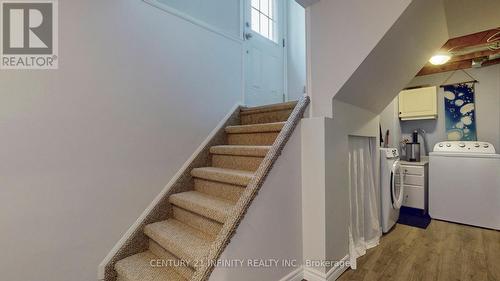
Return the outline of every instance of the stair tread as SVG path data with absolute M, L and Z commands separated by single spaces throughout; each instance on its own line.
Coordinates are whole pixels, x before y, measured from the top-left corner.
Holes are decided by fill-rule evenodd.
M 147 236 L 167 250 L 177 256 L 179 259 L 193 262 L 200 261 L 208 252 L 212 237 L 175 219 L 169 219 L 164 221 L 153 223 L 148 225 L 144 228 L 144 232 Z
M 209 149 L 212 154 L 229 155 L 242 156 L 246 156 L 265 157 L 268 152 L 272 146 L 265 146 L 245 145 L 221 145 L 217 146 L 214 146 Z
M 240 114 L 244 115 L 251 114 L 252 114 L 275 111 L 292 109 L 297 105 L 298 101 L 291 101 L 289 102 L 281 103 L 266 105 L 254 107 L 245 107 L 240 109 Z
M 117 262 L 115 265 L 115 269 L 119 276 L 123 276 L 125 280 L 136 281 L 161 281 L 165 280 L 174 281 L 188 281 L 178 274 L 173 267 L 165 266 L 155 267 L 151 266 L 151 261 L 160 259 L 150 251 L 146 251 L 135 255 L 130 256 Z
M 284 126 L 286 122 L 275 122 L 271 123 L 263 123 L 257 124 L 241 125 L 229 126 L 225 128 L 226 133 L 231 134 L 255 133 L 273 132 L 277 132 L 281 131 Z
M 219 198 L 197 191 L 188 191 L 171 195 L 169 198 L 169 202 L 177 206 L 206 217 L 219 222 L 224 223 L 229 215 L 233 209 L 234 205 L 232 202 Z
M 254 173 L 249 171 L 230 169 L 225 168 L 209 167 L 204 167 L 200 168 L 194 168 L 191 172 L 192 177 L 200 178 L 215 181 L 237 185 L 243 186 L 247 186 L 250 181 L 254 175 Z
M 157 243 L 150 239 L 149 240 L 149 251 L 161 259 L 175 270 L 179 275 L 188 280 L 192 277 L 194 273 L 194 269 L 174 255 L 166 250 L 161 246 Z

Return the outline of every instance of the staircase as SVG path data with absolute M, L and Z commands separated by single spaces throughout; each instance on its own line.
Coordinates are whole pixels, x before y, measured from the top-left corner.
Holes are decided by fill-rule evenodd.
M 115 262 L 113 276 L 107 275 L 105 280 L 130 281 L 181 281 L 207 280 L 213 267 L 205 262 L 217 259 L 234 232 L 272 165 L 301 117 L 308 103 L 308 98 L 304 97 L 301 101 L 249 108 L 239 108 L 238 113 L 238 124 L 226 126 L 224 130 L 224 143 L 209 147 L 209 158 L 206 167 L 197 167 L 190 169 L 189 175 L 192 186 L 180 192 L 169 194 L 167 200 L 170 208 L 167 219 L 147 224 L 141 228 L 141 234 L 147 238 L 147 243 L 143 250 Z M 126 247 L 135 247 L 129 243 Z

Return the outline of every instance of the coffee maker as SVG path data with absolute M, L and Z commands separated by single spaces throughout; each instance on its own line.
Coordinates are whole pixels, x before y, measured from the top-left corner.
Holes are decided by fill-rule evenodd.
M 418 141 L 418 132 L 419 131 L 415 130 L 412 135 L 412 143 L 407 143 L 406 146 L 406 160 L 410 162 L 420 162 L 420 144 Z

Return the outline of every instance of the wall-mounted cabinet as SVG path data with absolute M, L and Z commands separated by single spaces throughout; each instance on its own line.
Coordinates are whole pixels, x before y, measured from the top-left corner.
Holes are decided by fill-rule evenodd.
M 421 88 L 406 90 L 400 92 L 399 97 L 399 116 L 402 121 L 409 120 L 436 119 L 438 115 L 437 106 L 437 87 L 424 87 L 426 88 Z

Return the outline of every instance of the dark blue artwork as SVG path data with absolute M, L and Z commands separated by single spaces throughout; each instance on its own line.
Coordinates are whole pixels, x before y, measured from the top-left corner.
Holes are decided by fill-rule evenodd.
M 444 87 L 445 107 L 445 123 L 447 136 L 448 140 L 477 141 L 475 113 L 474 83 L 461 84 L 449 85 Z

